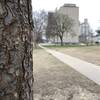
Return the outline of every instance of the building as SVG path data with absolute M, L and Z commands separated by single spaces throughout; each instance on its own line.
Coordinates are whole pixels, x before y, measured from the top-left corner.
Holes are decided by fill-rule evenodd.
M 65 34 L 64 39 L 63 41 L 67 43 L 78 43 L 79 41 L 79 33 L 80 35 L 79 28 L 79 7 L 78 7 L 74 4 L 65 4 L 61 7 L 60 7 L 59 11 L 58 9 L 59 13 L 66 15 L 68 15 L 74 22 L 73 30 L 74 34 L 68 33 L 70 34 Z
M 88 22 L 88 19 L 84 19 L 84 22 L 80 24 L 80 32 L 79 41 L 84 43 L 91 42 L 92 41 L 93 33 L 90 26 Z
M 48 15 L 48 23 L 46 31 L 47 35 L 46 35 L 48 43 L 49 42 L 53 42 L 54 44 L 55 40 L 55 34 L 54 29 L 56 21 L 54 15 L 56 13 L 52 12 L 49 12 Z
M 72 30 L 72 32 L 65 34 L 64 33 L 63 42 L 66 43 L 79 43 L 79 7 L 78 7 L 74 4 L 65 4 L 56 11 L 59 13 L 65 15 L 72 19 L 74 24 Z M 52 29 L 55 27 L 53 26 L 55 22 L 55 19 L 53 15 L 56 13 L 54 12 L 49 12 L 48 15 L 48 29 Z M 59 37 L 55 36 L 57 37 L 51 37 L 53 38 L 49 40 L 52 42 L 60 42 L 60 41 Z M 73 31 L 73 35 L 72 33 Z

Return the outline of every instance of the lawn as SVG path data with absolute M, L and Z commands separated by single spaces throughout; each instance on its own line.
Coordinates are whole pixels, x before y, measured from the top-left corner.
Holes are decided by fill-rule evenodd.
M 80 46 L 74 45 L 76 46 L 71 46 L 73 47 L 69 46 L 60 47 L 62 46 L 58 47 L 54 46 L 56 47 L 53 46 L 53 47 L 50 48 L 56 50 L 69 55 L 76 57 L 89 62 L 97 65 L 100 65 L 100 46 L 99 45 L 97 46 Z
M 55 58 L 50 54 L 46 53 L 43 49 L 37 49 L 33 51 L 33 62 L 34 78 L 35 78 L 34 85 L 34 96 L 35 100 L 99 100 L 100 98 L 100 86 L 96 85 L 95 83 L 84 76 L 73 69 L 67 65 L 61 62 Z
M 76 47 L 85 47 L 85 44 L 84 46 L 82 45 L 74 44 L 76 45 L 72 44 L 69 44 L 61 46 L 60 44 L 55 44 L 51 45 L 44 45 L 44 47 L 53 48 L 62 48 L 63 46 L 63 48 Z

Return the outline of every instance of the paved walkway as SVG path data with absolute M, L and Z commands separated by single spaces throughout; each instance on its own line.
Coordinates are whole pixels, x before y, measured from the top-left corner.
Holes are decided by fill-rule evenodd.
M 77 71 L 84 75 L 88 78 L 93 81 L 99 85 L 100 85 L 100 66 L 94 65 L 96 64 L 89 63 L 85 61 L 78 59 L 78 58 L 63 54 L 63 53 L 58 52 L 54 50 L 48 49 L 44 47 L 40 46 L 40 47 L 44 49 L 49 53 L 51 54 L 58 59 L 71 67 Z

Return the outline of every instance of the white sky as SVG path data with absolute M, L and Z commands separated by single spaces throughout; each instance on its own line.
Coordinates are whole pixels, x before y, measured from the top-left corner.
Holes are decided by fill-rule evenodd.
M 79 18 L 80 22 L 83 22 L 84 18 L 88 18 L 88 23 L 89 21 L 90 25 L 94 30 L 98 28 L 99 26 L 100 28 L 100 0 L 32 0 L 33 11 L 40 10 L 45 9 L 43 10 L 49 11 L 53 11 L 57 8 L 59 8 L 59 7 L 64 5 L 64 3 L 75 3 L 79 8 Z

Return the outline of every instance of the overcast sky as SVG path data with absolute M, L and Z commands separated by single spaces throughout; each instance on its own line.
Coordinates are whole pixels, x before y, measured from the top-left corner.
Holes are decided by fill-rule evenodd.
M 57 8 L 58 8 L 63 5 L 65 4 L 63 3 L 72 3 L 76 4 L 79 8 L 79 18 L 80 22 L 83 22 L 84 18 L 88 18 L 88 23 L 89 21 L 90 25 L 94 30 L 98 28 L 99 26 L 100 28 L 100 0 L 32 0 L 33 11 L 40 10 L 45 9 L 43 10 L 49 11 L 53 11 Z

